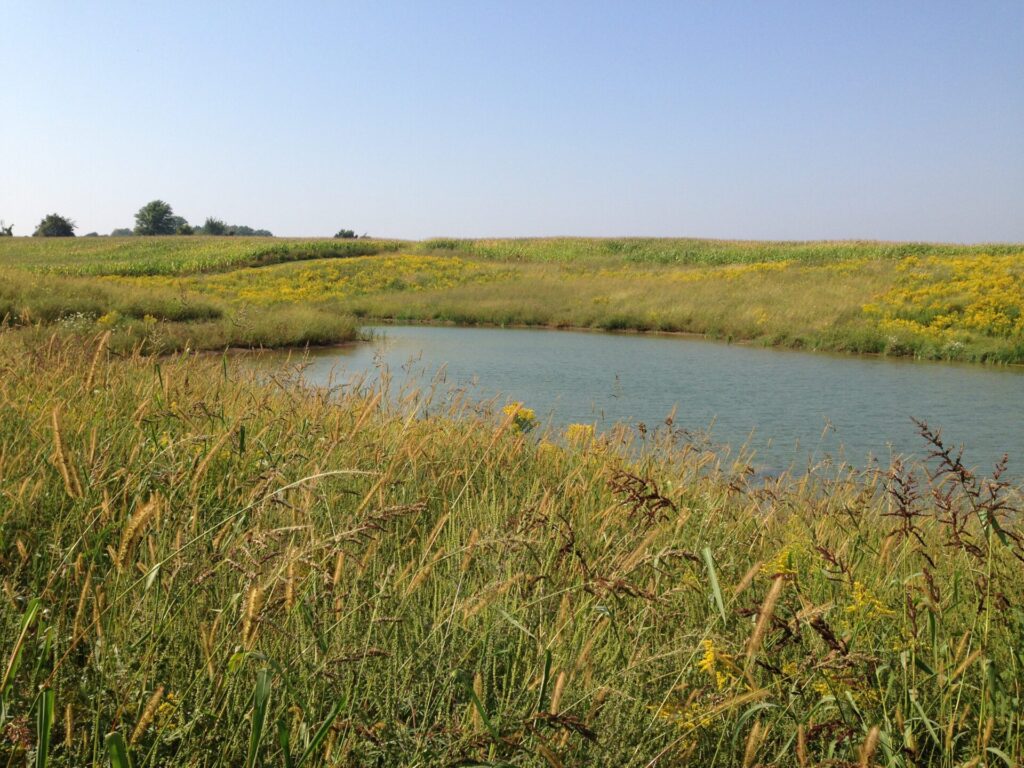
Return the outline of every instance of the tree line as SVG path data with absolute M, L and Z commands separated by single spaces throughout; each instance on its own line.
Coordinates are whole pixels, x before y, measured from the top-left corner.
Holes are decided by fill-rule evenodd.
M 229 224 L 215 217 L 207 217 L 202 225 L 192 225 L 183 217 L 175 214 L 171 205 L 160 199 L 152 201 L 141 207 L 135 215 L 135 228 L 116 228 L 109 235 L 113 237 L 174 235 L 254 236 L 259 237 L 274 237 L 267 229 L 255 229 L 246 225 Z M 34 231 L 32 236 L 43 237 L 74 237 L 77 224 L 71 219 L 56 213 L 51 213 L 44 217 Z M 353 229 L 341 229 L 333 237 L 346 239 L 358 237 Z M 7 225 L 0 219 L 0 237 L 13 236 L 13 225 Z M 86 237 L 98 236 L 97 232 L 89 232 Z

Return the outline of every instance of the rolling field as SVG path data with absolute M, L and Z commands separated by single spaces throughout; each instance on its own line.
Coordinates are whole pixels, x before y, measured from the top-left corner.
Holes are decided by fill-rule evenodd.
M 0 239 L 0 315 L 19 325 L 99 323 L 114 330 L 115 345 L 124 349 L 153 335 L 138 324 L 150 317 L 164 333 L 161 349 L 218 348 L 227 345 L 287 346 L 353 339 L 358 319 L 410 322 L 540 326 L 697 333 L 720 339 L 819 350 L 997 363 L 1024 363 L 1024 249 L 1018 245 L 964 246 L 876 243 L 774 243 L 684 240 L 618 240 L 562 239 L 475 241 L 284 240 L 203 238 Z M 304 335 L 301 323 L 318 331 Z
M 540 435 L 526 406 L 480 407 L 457 398 L 416 419 L 430 396 L 411 390 L 392 400 L 373 387 L 335 392 L 306 390 L 286 373 L 255 378 L 225 358 L 113 356 L 98 331 L 88 343 L 53 333 L 46 342 L 10 328 L 0 332 L 0 749 L 6 764 L 134 766 L 575 765 L 1014 766 L 1023 760 L 1024 531 L 1019 527 L 1020 491 L 966 473 L 952 453 L 938 460 L 933 481 L 918 467 L 754 482 L 742 461 L 727 465 L 667 423 L 649 431 L 596 434 L 588 424 Z

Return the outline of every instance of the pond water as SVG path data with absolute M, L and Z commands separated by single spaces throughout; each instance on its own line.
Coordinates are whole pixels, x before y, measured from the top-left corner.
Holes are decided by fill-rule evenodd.
M 696 431 L 709 429 L 715 443 L 737 447 L 746 444 L 756 452 L 754 463 L 761 472 L 774 472 L 832 458 L 865 467 L 871 456 L 886 465 L 894 453 L 921 457 L 927 452 L 911 417 L 942 428 L 947 444 L 966 445 L 965 464 L 987 471 L 1004 453 L 1010 453 L 1010 476 L 1024 478 L 1024 370 L 784 351 L 713 342 L 689 337 L 544 330 L 415 326 L 372 327 L 374 342 L 311 352 L 304 378 L 312 384 L 343 383 L 347 376 L 388 367 L 399 386 L 410 376 L 426 381 L 442 367 L 445 383 L 453 387 L 468 387 L 475 397 L 519 400 L 557 427 L 572 423 L 594 423 L 600 428 L 619 422 L 657 426 L 675 409 L 674 425 Z

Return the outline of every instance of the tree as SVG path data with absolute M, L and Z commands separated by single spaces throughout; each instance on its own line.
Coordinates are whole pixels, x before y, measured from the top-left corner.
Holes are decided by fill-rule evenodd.
M 162 200 L 154 200 L 142 207 L 135 216 L 135 234 L 151 236 L 156 235 L 175 235 L 176 223 L 172 207 Z
M 128 228 L 116 228 L 111 232 L 110 237 L 128 237 L 134 234 L 132 230 Z
M 228 227 L 224 221 L 212 217 L 208 217 L 205 222 L 202 228 L 204 234 L 209 235 L 224 235 L 228 233 Z
M 55 213 L 45 216 L 34 231 L 33 236 L 42 237 L 74 237 L 74 230 L 77 226 L 72 220 Z
M 7 225 L 0 219 L 0 237 L 13 237 L 13 225 Z
M 349 239 L 353 239 L 357 237 L 354 230 L 348 229 L 341 229 L 335 234 L 334 238 Z
M 179 235 L 190 235 L 194 234 L 194 229 L 190 226 L 185 218 L 180 216 L 172 216 L 172 222 L 174 229 L 174 234 Z

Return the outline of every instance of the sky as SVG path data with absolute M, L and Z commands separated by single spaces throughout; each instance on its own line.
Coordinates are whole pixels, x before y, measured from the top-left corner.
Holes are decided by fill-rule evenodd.
M 0 217 L 24 236 L 50 211 L 74 218 L 80 234 L 132 226 L 135 211 L 150 199 L 163 198 L 193 224 L 212 216 L 289 236 L 327 236 L 343 227 L 380 237 L 483 236 L 682 236 L 757 239 L 870 239 L 966 242 L 1024 241 L 1024 2 L 819 1 L 814 2 L 473 0 L 465 2 L 80 2 L 0 0 Z

